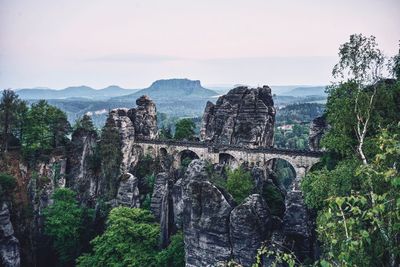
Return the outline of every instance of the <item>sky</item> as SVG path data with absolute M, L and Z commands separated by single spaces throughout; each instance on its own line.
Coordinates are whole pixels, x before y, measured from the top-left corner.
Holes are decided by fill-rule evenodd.
M 331 81 L 331 69 L 338 59 L 337 53 L 340 45 L 348 40 L 350 34 L 357 33 L 376 36 L 380 48 L 390 57 L 398 52 L 400 36 L 400 0 L 200 0 L 7 0 L 0 0 L 0 88 L 19 88 L 46 87 L 60 89 L 69 86 L 86 85 L 96 88 L 102 88 L 114 84 L 127 88 L 145 88 L 157 79 L 178 78 L 197 79 L 210 86 L 239 84 L 260 85 L 325 85 Z

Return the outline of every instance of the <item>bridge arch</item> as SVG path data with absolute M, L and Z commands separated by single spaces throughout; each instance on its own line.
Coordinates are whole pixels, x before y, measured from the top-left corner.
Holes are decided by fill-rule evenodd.
M 218 158 L 218 162 L 219 164 L 223 164 L 228 166 L 234 169 L 238 168 L 239 166 L 239 161 L 232 155 L 228 153 L 219 153 Z
M 265 165 L 270 170 L 275 174 L 277 181 L 278 182 L 287 190 L 289 189 L 292 184 L 298 176 L 298 170 L 296 169 L 296 165 L 286 159 L 280 157 L 276 157 L 268 160 Z
M 182 150 L 176 154 L 175 159 L 175 167 L 180 167 L 183 165 L 181 164 L 188 165 L 192 160 L 196 159 L 200 159 L 199 155 L 195 152 L 189 149 L 184 149 Z

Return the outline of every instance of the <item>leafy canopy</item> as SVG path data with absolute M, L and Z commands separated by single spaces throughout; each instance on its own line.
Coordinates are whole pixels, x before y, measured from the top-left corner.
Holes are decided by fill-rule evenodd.
M 148 266 L 158 266 L 156 258 L 160 229 L 158 225 L 154 223 L 154 218 L 150 211 L 135 208 L 119 207 L 111 210 L 109 215 L 105 232 L 91 241 L 94 250 L 90 253 L 84 254 L 77 259 L 77 266 L 99 267 L 106 266 L 131 266 L 135 267 Z
M 228 191 L 233 197 L 237 203 L 241 203 L 246 197 L 250 195 L 254 187 L 250 172 L 246 171 L 241 167 L 238 168 L 233 170 L 229 170 L 227 171 L 227 175 L 226 188 Z
M 180 120 L 176 123 L 175 134 L 174 138 L 177 140 L 190 140 L 194 139 L 195 133 L 195 124 L 192 119 L 187 119 L 189 118 L 185 119 L 182 119 Z
M 80 237 L 83 226 L 83 209 L 79 207 L 76 197 L 76 193 L 69 189 L 63 188 L 65 189 L 57 189 L 53 195 L 54 204 L 46 208 L 44 212 L 45 224 L 45 233 L 52 239 L 53 247 L 59 256 L 60 262 L 63 265 L 70 263 L 75 259 L 78 254 L 80 247 Z

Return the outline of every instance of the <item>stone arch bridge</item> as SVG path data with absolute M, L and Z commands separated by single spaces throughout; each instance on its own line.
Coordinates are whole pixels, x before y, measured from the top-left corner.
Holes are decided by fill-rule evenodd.
M 267 167 L 271 160 L 276 159 L 283 159 L 291 164 L 296 174 L 297 179 L 301 179 L 309 171 L 313 165 L 319 162 L 323 153 L 314 151 L 302 150 L 295 150 L 281 149 L 266 147 L 250 148 L 234 145 L 218 145 L 202 142 L 183 141 L 163 140 L 148 140 L 142 139 L 135 141 L 135 147 L 139 146 L 141 151 L 145 154 L 150 154 L 155 156 L 172 155 L 174 159 L 173 166 L 179 167 L 184 154 L 190 154 L 196 158 L 207 160 L 213 163 L 226 163 L 234 167 L 238 166 L 243 163 L 247 163 L 251 165 L 262 167 Z

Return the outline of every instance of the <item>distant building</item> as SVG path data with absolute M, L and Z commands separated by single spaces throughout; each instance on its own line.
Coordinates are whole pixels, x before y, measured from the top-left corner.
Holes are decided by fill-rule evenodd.
M 287 131 L 291 131 L 293 129 L 293 125 L 289 124 L 285 124 L 285 125 L 278 126 L 277 129 Z

